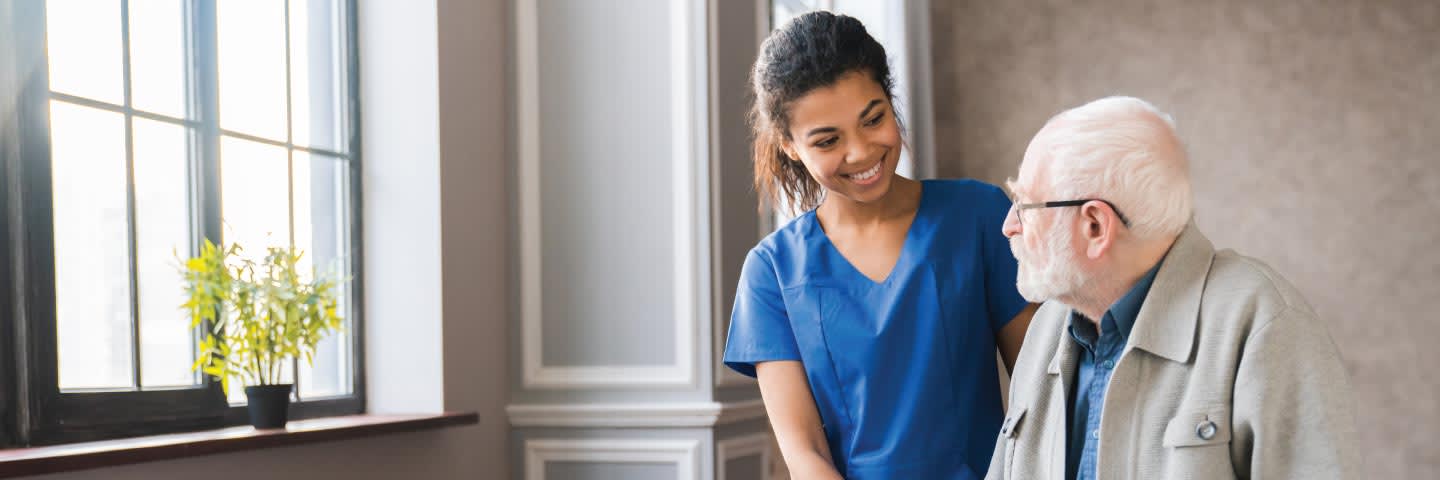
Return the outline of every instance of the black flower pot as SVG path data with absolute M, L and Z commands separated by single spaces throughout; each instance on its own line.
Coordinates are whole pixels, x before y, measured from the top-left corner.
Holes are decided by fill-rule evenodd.
M 288 408 L 290 403 L 291 384 L 265 385 L 244 387 L 247 398 L 247 407 L 251 425 L 258 429 L 273 429 L 284 428 L 288 419 Z

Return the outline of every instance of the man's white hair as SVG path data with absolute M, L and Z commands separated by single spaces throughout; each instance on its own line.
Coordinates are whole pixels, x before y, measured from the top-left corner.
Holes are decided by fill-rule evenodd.
M 1188 156 L 1176 132 L 1173 119 L 1148 102 L 1134 97 L 1115 96 L 1099 99 L 1056 115 L 1046 125 L 1043 146 L 1049 154 L 1047 177 L 1053 200 L 1096 198 L 1110 201 L 1130 223 L 1130 229 L 1138 238 L 1149 239 L 1179 235 L 1194 215 Z

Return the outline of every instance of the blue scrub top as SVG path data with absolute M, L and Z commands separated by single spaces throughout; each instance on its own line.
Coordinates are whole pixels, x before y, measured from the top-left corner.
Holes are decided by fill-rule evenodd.
M 1003 415 L 996 361 L 995 334 L 1027 304 L 1016 291 L 1016 263 L 1001 229 L 1011 204 L 1000 188 L 972 180 L 924 180 L 918 209 L 891 275 L 879 284 L 860 272 L 832 245 L 811 210 L 762 240 L 746 257 L 737 291 L 724 359 L 729 368 L 753 377 L 756 362 L 798 359 L 803 363 L 836 467 L 848 479 L 977 479 L 986 472 Z

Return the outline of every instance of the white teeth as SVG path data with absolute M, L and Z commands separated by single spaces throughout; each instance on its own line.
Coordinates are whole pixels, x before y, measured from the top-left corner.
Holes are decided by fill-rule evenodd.
M 870 169 L 856 174 L 851 174 L 851 179 L 858 181 L 865 181 L 879 174 L 883 162 L 878 163 Z

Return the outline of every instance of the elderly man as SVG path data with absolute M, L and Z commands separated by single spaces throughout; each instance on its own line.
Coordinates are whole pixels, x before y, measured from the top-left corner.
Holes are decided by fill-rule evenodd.
M 1031 302 L 1046 302 L 1034 317 L 1013 374 L 1008 406 L 987 479 L 1358 478 L 1359 459 L 1348 443 L 1355 438 L 1352 397 L 1339 354 L 1325 327 L 1296 289 L 1263 263 L 1227 250 L 1218 252 L 1193 223 L 1187 155 L 1169 117 L 1140 99 L 1113 96 L 1061 113 L 1047 123 L 1029 145 L 1016 180 L 1008 182 L 1015 203 L 1003 229 L 1019 262 L 1018 291 Z

